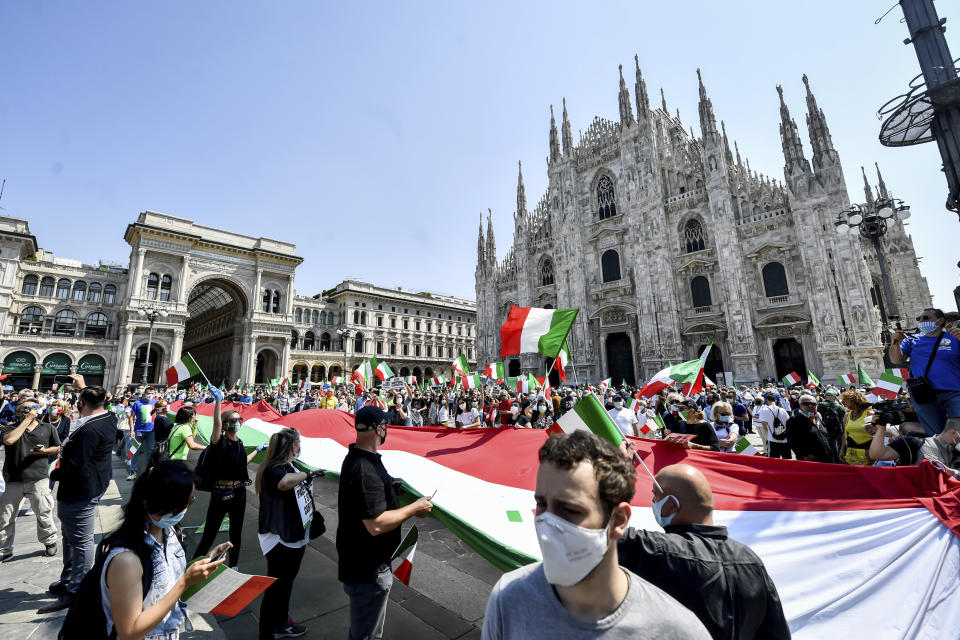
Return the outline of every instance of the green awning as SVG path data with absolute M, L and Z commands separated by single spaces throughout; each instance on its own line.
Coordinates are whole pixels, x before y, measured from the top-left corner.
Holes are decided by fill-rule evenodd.
M 28 352 L 22 351 L 15 351 L 7 355 L 4 359 L 2 373 L 12 373 L 16 374 L 29 373 L 33 373 L 34 368 L 36 361 L 33 355 Z
M 48 374 L 66 375 L 70 373 L 70 367 L 72 362 L 69 356 L 61 353 L 55 353 L 49 355 L 44 359 L 41 374 Z
M 93 354 L 89 354 L 84 356 L 78 361 L 77 372 L 82 375 L 103 375 L 105 370 L 106 362 L 101 356 Z

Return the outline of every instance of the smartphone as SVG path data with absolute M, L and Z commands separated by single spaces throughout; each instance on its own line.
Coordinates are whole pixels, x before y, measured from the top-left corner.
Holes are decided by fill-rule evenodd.
M 230 547 L 226 547 L 219 553 L 215 556 L 210 559 L 211 563 L 219 561 L 224 558 L 225 558 Z
M 55 385 L 68 384 L 72 384 L 73 380 L 70 376 L 64 375 L 55 375 L 54 379 L 53 381 Z

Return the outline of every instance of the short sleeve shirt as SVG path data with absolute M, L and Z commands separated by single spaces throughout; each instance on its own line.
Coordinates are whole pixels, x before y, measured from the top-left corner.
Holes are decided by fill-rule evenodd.
M 934 389 L 956 391 L 960 390 L 960 341 L 948 332 L 944 332 L 927 377 Z M 923 375 L 929 361 L 934 345 L 937 341 L 937 336 L 922 335 L 912 338 L 906 338 L 901 344 L 901 352 L 910 359 L 910 372 L 912 376 L 917 377 Z
M 625 435 L 634 436 L 634 429 L 633 425 L 639 422 L 636 413 L 630 409 L 626 408 L 617 409 L 613 408 L 608 411 L 608 413 L 621 432 Z
M 153 399 L 148 402 L 137 400 L 132 404 L 131 411 L 134 416 L 134 430 L 138 432 L 148 432 L 154 430 L 153 413 L 154 405 L 157 400 Z
M 393 486 L 393 479 L 383 465 L 380 454 L 370 452 L 351 444 L 342 465 L 338 498 L 338 512 L 339 518 L 335 544 L 339 555 L 338 570 L 339 581 L 347 583 L 371 582 L 376 579 L 378 568 L 388 562 L 401 540 L 401 531 L 399 527 L 376 536 L 370 534 L 362 520 L 375 519 L 385 511 L 397 509 L 399 505 Z
M 189 422 L 184 424 L 176 425 L 171 434 L 169 444 L 170 460 L 187 460 L 189 449 L 188 445 L 184 442 L 187 437 L 193 435 L 192 425 Z
M 3 478 L 9 482 L 29 482 L 39 480 L 48 477 L 48 469 L 49 461 L 47 455 L 36 455 L 29 453 L 38 443 L 44 447 L 59 446 L 61 443 L 56 430 L 52 424 L 45 422 L 41 422 L 31 431 L 25 430 L 21 437 L 12 445 L 4 445 L 5 458 L 3 468 Z M 4 436 L 17 428 L 17 424 L 3 426 L 2 435 Z

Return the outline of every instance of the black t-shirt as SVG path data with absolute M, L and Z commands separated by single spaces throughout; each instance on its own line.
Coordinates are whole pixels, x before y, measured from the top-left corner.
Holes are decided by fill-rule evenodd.
M 713 451 L 719 451 L 719 440 L 715 431 L 709 422 L 686 423 L 686 434 L 698 434 L 691 441 L 692 443 L 709 446 Z
M 517 426 L 522 427 L 530 425 L 530 421 L 523 413 L 519 413 L 515 419 L 511 413 L 506 424 L 509 426 Z
M 47 455 L 35 455 L 28 453 L 38 444 L 48 447 L 61 445 L 55 427 L 49 423 L 40 423 L 32 430 L 25 430 L 19 439 L 13 445 L 4 445 L 5 457 L 3 469 L 3 477 L 8 482 L 29 482 L 47 478 L 49 461 Z M 0 433 L 5 436 L 17 428 L 17 424 L 5 425 Z
M 208 463 L 212 472 L 212 477 L 216 480 L 248 481 L 249 477 L 247 469 L 246 454 L 242 441 L 238 438 L 235 442 L 223 433 L 216 444 L 211 446 L 208 455 L 210 459 Z
M 174 426 L 171 420 L 166 416 L 158 413 L 154 422 L 154 428 L 155 440 L 157 442 L 168 439 Z
M 399 527 L 377 536 L 371 536 L 362 520 L 375 518 L 385 511 L 397 509 L 399 505 L 393 486 L 393 480 L 383 465 L 380 454 L 375 454 L 350 444 L 348 453 L 342 463 L 338 501 L 338 511 L 339 519 L 336 538 L 336 545 L 339 556 L 338 578 L 341 582 L 350 583 L 375 581 L 378 567 L 387 563 L 401 541 L 401 531 Z
M 888 446 L 894 449 L 899 455 L 898 466 L 918 465 L 924 458 L 920 451 L 925 439 L 920 437 L 908 436 L 902 436 L 889 442 Z

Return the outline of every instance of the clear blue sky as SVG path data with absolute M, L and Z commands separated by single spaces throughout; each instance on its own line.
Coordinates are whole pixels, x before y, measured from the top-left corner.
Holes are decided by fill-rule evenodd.
M 597 115 L 617 119 L 618 64 L 624 64 L 631 93 L 633 56 L 637 52 L 655 104 L 663 85 L 669 105 L 698 130 L 696 67 L 700 67 L 716 112 L 755 169 L 783 179 L 776 84 L 781 82 L 809 154 L 801 74 L 807 73 L 833 133 L 852 197 L 863 199 L 860 166 L 879 162 L 889 188 L 914 208 L 909 228 L 937 304 L 954 309 L 951 291 L 958 282 L 958 222 L 942 205 L 947 190 L 935 144 L 892 150 L 878 144 L 877 107 L 904 90 L 919 68 L 897 9 L 878 26 L 873 23 L 891 2 L 812 0 L 804 3 L 734 2 L 640 2 L 326 3 L 311 1 L 63 2 L 0 3 L 0 176 L 7 179 L 3 214 L 27 218 L 41 245 L 65 257 L 128 261 L 123 228 L 147 208 L 242 232 L 294 241 L 305 260 L 297 279 L 299 293 L 312 294 L 347 277 L 474 298 L 475 239 L 480 212 L 492 207 L 501 258 L 511 241 L 517 160 L 523 160 L 530 205 L 544 192 L 550 106 L 566 96 L 575 136 Z M 959 56 L 960 10 L 953 10 L 947 36 Z M 939 1 L 941 13 L 957 7 Z

